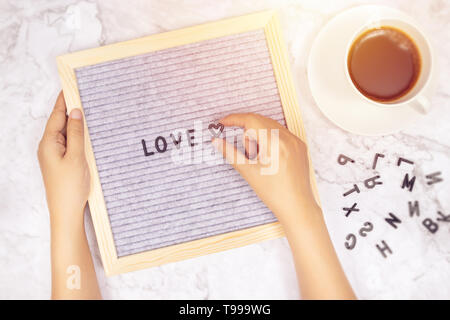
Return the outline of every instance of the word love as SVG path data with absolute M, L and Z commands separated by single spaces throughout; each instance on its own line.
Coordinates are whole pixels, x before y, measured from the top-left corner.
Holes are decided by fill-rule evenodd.
M 171 133 L 168 138 L 161 136 L 156 137 L 153 145 L 154 149 L 151 149 L 151 146 L 148 145 L 145 139 L 142 139 L 141 142 L 144 154 L 144 156 L 151 156 L 155 154 L 155 152 L 162 153 L 166 152 L 168 149 L 168 144 L 171 142 L 176 149 L 180 149 L 183 139 L 184 135 L 188 146 L 193 147 L 198 145 L 198 142 L 196 142 L 195 129 L 188 129 L 183 133 L 179 131 L 175 133 Z M 221 135 L 224 129 L 224 125 L 220 123 L 216 124 L 210 124 L 208 127 L 211 136 L 216 138 Z

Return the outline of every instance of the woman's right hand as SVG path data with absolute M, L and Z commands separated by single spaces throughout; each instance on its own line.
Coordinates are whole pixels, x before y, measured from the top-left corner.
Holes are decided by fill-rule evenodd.
M 284 230 L 292 251 L 302 297 L 306 299 L 356 299 L 353 291 L 341 267 L 329 236 L 321 210 L 314 198 L 310 181 L 309 160 L 305 143 L 274 120 L 255 114 L 232 114 L 219 121 L 226 126 L 244 127 L 244 144 L 246 151 L 250 158 L 257 153 L 254 163 L 250 162 L 247 157 L 222 139 L 216 139 L 212 142 L 224 155 L 228 162 L 232 164 L 247 181 L 259 197 L 277 217 Z
M 259 197 L 277 217 L 282 224 L 286 224 L 297 218 L 306 218 L 310 208 L 317 206 L 312 192 L 310 180 L 309 163 L 306 144 L 287 129 L 276 121 L 257 114 L 246 113 L 242 114 L 230 114 L 219 121 L 225 126 L 244 127 L 244 144 L 247 154 L 251 156 L 257 153 L 256 158 L 252 160 L 222 139 L 215 138 L 212 143 L 226 158 L 250 185 Z

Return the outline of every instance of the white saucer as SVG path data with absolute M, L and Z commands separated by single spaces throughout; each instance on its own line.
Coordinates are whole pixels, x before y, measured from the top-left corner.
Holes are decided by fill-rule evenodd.
M 423 114 L 409 104 L 393 107 L 381 107 L 371 103 L 359 95 L 351 85 L 346 77 L 345 64 L 347 46 L 356 32 L 369 22 L 378 19 L 401 19 L 416 24 L 409 16 L 397 10 L 387 7 L 375 5 L 363 5 L 343 11 L 330 20 L 322 29 L 314 41 L 310 52 L 308 64 L 308 78 L 313 97 L 324 115 L 341 128 L 353 133 L 371 136 L 389 134 L 396 132 L 411 124 Z

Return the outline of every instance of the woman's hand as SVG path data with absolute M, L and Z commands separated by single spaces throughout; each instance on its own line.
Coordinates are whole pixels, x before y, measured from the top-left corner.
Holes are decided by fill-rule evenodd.
M 84 130 L 83 117 L 81 111 L 77 109 L 72 110 L 69 117 L 66 116 L 66 106 L 62 91 L 58 97 L 53 110 L 47 123 L 44 134 L 40 142 L 38 152 L 38 156 L 47 196 L 47 200 L 50 213 L 51 220 L 59 225 L 62 224 L 70 226 L 75 222 L 83 222 L 83 214 L 88 198 L 90 182 L 90 175 L 85 157 L 84 144 Z
M 317 206 L 312 191 L 309 176 L 309 162 L 305 143 L 276 121 L 256 114 L 232 114 L 219 121 L 225 126 L 244 127 L 244 144 L 247 156 L 243 154 L 222 139 L 214 139 L 213 143 L 250 185 L 259 197 L 277 217 L 282 224 L 288 223 L 292 218 L 307 214 L 304 210 Z M 256 157 L 252 162 L 248 157 Z
M 45 129 L 38 151 L 38 156 L 47 196 L 47 201 L 50 213 L 51 239 L 52 289 L 52 299 L 102 299 L 96 277 L 95 271 L 84 230 L 84 210 L 89 195 L 90 178 L 88 166 L 85 158 L 84 141 L 84 126 L 82 112 L 74 108 L 67 119 L 65 101 L 61 91 L 58 97 Z
M 213 144 L 223 153 L 226 158 L 247 181 L 259 197 L 277 217 L 282 225 L 292 250 L 302 296 L 306 299 L 354 299 L 355 296 L 341 267 L 328 234 L 321 210 L 314 198 L 311 187 L 308 155 L 305 143 L 291 133 L 277 122 L 256 114 L 232 114 L 219 121 L 226 126 L 244 127 L 244 145 L 248 158 L 222 139 L 214 139 Z M 255 161 L 248 160 L 255 156 Z

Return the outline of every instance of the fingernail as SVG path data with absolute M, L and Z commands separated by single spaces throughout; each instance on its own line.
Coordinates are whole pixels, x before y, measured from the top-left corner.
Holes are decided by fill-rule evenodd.
M 73 109 L 70 113 L 70 118 L 72 119 L 81 120 L 82 118 L 82 114 L 80 109 Z
M 247 155 L 248 159 L 252 160 L 256 158 L 258 154 L 258 145 L 256 141 L 251 139 L 248 142 L 248 148 Z

